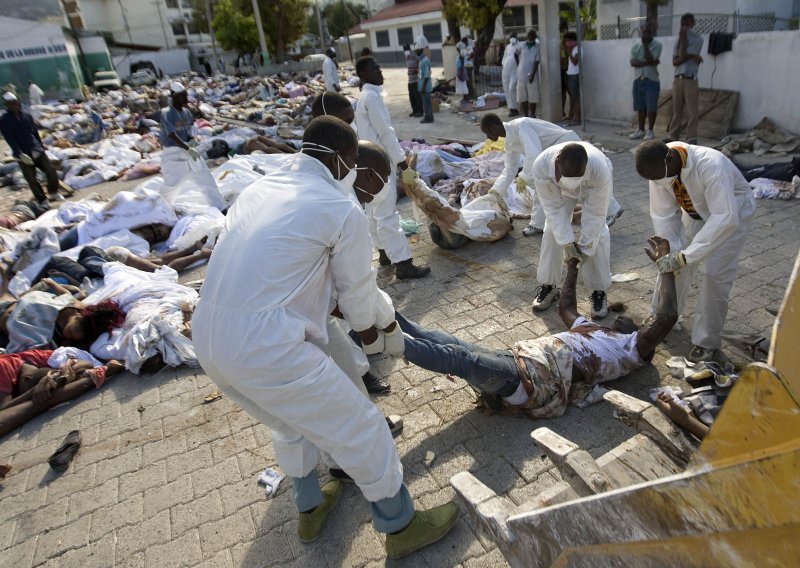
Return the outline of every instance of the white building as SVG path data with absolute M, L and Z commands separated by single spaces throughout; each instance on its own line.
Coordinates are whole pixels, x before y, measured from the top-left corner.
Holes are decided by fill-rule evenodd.
M 658 9 L 658 35 L 663 36 L 675 35 L 679 31 L 681 14 L 692 13 L 696 16 L 696 29 L 701 33 L 722 32 L 743 33 L 748 32 L 789 30 L 790 20 L 800 15 L 800 0 L 673 0 Z M 646 17 L 646 4 L 640 0 L 597 0 L 597 19 L 598 39 L 610 39 L 638 37 L 640 26 Z

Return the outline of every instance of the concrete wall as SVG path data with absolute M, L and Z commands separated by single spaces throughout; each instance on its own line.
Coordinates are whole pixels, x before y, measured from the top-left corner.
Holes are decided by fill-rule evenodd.
M 733 41 L 733 51 L 717 55 L 715 72 L 715 58 L 707 53 L 708 37 L 702 51 L 705 62 L 700 66 L 699 87 L 739 91 L 740 95 L 733 124 L 735 130 L 745 130 L 755 126 L 765 115 L 792 132 L 800 133 L 800 75 L 797 71 L 796 57 L 800 50 L 800 33 L 792 31 L 741 34 Z M 631 46 L 638 40 L 617 40 L 584 42 L 585 58 L 583 65 L 585 110 L 589 118 L 630 122 L 633 117 L 631 90 L 634 72 L 629 63 Z M 670 59 L 677 37 L 660 37 L 663 47 L 659 69 L 662 89 L 671 89 L 673 69 Z
M 130 34 L 126 30 L 120 3 L 116 0 L 80 0 L 81 14 L 86 28 L 92 30 L 111 31 L 117 42 L 166 47 L 173 47 L 177 44 L 168 20 L 166 4 L 164 0 L 132 1 L 128 0 L 121 3 L 124 8 Z

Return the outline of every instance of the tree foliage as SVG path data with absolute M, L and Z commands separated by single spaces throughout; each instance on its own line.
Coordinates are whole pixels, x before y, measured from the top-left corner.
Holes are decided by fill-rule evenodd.
M 232 0 L 220 0 L 215 6 L 215 11 L 212 21 L 216 38 L 224 50 L 236 51 L 241 54 L 255 51 L 259 45 L 259 41 L 255 18 L 252 14 L 246 15 L 235 7 Z
M 597 0 L 588 0 L 580 9 L 581 22 L 582 28 L 582 40 L 593 40 L 597 39 L 597 32 L 596 28 L 597 20 Z M 574 4 L 567 9 L 560 10 L 559 14 L 560 20 L 565 21 L 571 24 L 576 24 L 575 15 Z
M 202 33 L 209 33 L 208 24 L 206 17 L 205 4 L 205 0 L 191 0 L 192 14 L 192 24 Z M 212 1 L 210 7 L 213 21 L 214 10 L 216 1 Z
M 497 18 L 505 8 L 507 0 L 443 0 L 443 14 L 448 23 L 448 28 L 450 28 L 449 22 L 454 21 L 478 32 L 475 42 L 475 66 L 485 63 L 485 54 L 493 38 Z
M 367 17 L 366 6 L 354 3 L 348 0 L 339 0 L 327 5 L 324 11 L 324 16 L 327 23 L 330 35 L 334 38 L 345 36 L 350 29 L 359 23 L 362 19 Z

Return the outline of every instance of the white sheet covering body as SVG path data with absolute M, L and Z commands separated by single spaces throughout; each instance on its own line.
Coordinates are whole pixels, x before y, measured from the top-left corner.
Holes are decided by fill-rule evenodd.
M 397 210 L 397 174 L 396 165 L 405 159 L 405 154 L 400 145 L 387 108 L 383 98 L 383 89 L 377 85 L 365 84 L 355 112 L 355 122 L 360 139 L 371 141 L 383 147 L 388 153 L 392 162 L 392 170 L 387 184 L 365 208 L 370 221 L 370 233 L 376 247 L 385 251 L 392 263 L 397 263 L 411 258 L 411 250 L 406 237 L 400 226 L 400 216 Z
M 588 142 L 577 142 L 587 150 L 588 162 L 580 187 L 576 190 L 568 189 L 556 179 L 556 158 L 564 145 L 576 142 L 569 142 L 555 145 L 543 151 L 534 163 L 533 172 L 536 193 L 542 204 L 546 217 L 537 277 L 540 284 L 560 286 L 562 282 L 563 260 L 563 247 L 576 241 L 585 258 L 581 271 L 585 282 L 592 291 L 607 291 L 611 284 L 610 261 L 610 235 L 605 221 L 613 186 L 612 165 L 609 159 L 598 149 Z M 582 203 L 581 234 L 578 240 L 572 228 L 572 217 L 574 208 L 577 203 Z
M 688 265 L 676 273 L 679 313 L 683 312 L 687 295 L 697 267 L 701 262 L 705 263 L 705 276 L 697 302 L 693 323 L 692 344 L 709 349 L 718 349 L 721 345 L 721 335 L 727 314 L 729 295 L 738 272 L 738 262 L 756 210 L 756 203 L 749 185 L 739 170 L 730 160 L 717 150 L 675 142 L 668 146 L 686 148 L 687 160 L 685 167 L 681 169 L 680 176 L 693 205 L 702 220 L 693 219 L 679 207 L 672 190 L 662 188 L 650 182 L 650 212 L 656 235 L 670 240 L 671 251 L 683 251 Z M 654 311 L 659 299 L 656 292 L 653 305 Z
M 362 210 L 347 196 L 322 163 L 304 154 L 296 154 L 292 165 L 257 182 L 244 191 L 227 215 L 225 229 L 212 256 L 193 322 L 193 339 L 198 358 L 208 375 L 229 398 L 270 427 L 279 465 L 291 477 L 304 477 L 315 469 L 321 452 L 329 464 L 336 463 L 354 479 L 368 500 L 375 501 L 396 495 L 402 484 L 402 467 L 383 415 L 327 355 L 327 321 L 334 295 L 342 313 L 355 330 L 387 326 L 394 318 L 378 322 L 375 275 L 371 265 L 371 246 L 367 234 L 369 226 Z

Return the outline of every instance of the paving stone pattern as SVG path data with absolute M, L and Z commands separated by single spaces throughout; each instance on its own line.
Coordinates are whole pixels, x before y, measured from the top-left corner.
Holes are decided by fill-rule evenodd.
M 368 506 L 355 488 L 350 485 L 318 542 L 303 546 L 296 537 L 297 515 L 291 500 L 291 483 L 285 481 L 276 497 L 267 501 L 255 478 L 261 468 L 277 465 L 268 430 L 225 398 L 206 405 L 203 398 L 216 388 L 200 369 L 178 368 L 150 376 L 120 375 L 101 389 L 40 416 L 0 442 L 0 461 L 14 467 L 0 488 L 0 566 L 118 567 L 243 566 L 393 566 L 470 567 L 506 566 L 501 553 L 463 516 L 448 538 L 399 562 L 386 562 L 382 537 L 371 528 Z M 384 412 L 404 415 L 405 432 L 397 441 L 409 489 L 419 507 L 432 507 L 453 498 L 449 477 L 467 469 L 494 490 L 521 504 L 558 481 L 558 473 L 529 437 L 534 427 L 545 426 L 581 445 L 597 458 L 634 433 L 613 418 L 610 405 L 601 403 L 585 409 L 569 408 L 563 417 L 541 421 L 484 415 L 473 409 L 474 396 L 463 381 L 455 382 L 405 363 L 384 358 L 373 362 L 373 371 L 391 381 L 393 393 L 374 399 Z M 517 221 L 511 236 L 495 244 L 474 243 L 453 252 L 433 247 L 424 228 L 413 246 L 415 260 L 433 267 L 430 278 L 409 282 L 395 281 L 390 269 L 380 269 L 379 282 L 407 317 L 493 348 L 503 348 L 518 340 L 563 330 L 554 309 L 534 317 L 530 310 L 540 237 L 522 237 L 523 221 Z M 744 332 L 767 334 L 774 319 L 767 310 L 779 307 L 797 249 L 799 202 L 759 201 L 757 217 L 740 266 L 741 275 L 734 288 L 727 327 Z M 615 191 L 626 212 L 612 229 L 612 272 L 638 272 L 640 279 L 611 287 L 610 300 L 624 302 L 635 319 L 647 315 L 656 273 L 641 249 L 651 232 L 646 187 L 635 173 L 625 142 L 597 126 L 603 146 L 624 148 L 610 156 L 614 165 Z M 433 136 L 442 133 L 467 139 L 480 139 L 476 125 L 453 115 L 437 113 L 435 125 L 422 127 L 408 119 L 402 69 L 386 71 L 390 105 L 401 137 Z M 671 382 L 665 371 L 665 358 L 689 351 L 689 327 L 672 332 L 650 366 L 614 383 L 613 387 L 643 399 L 654 386 Z M 50 472 L 46 459 L 70 430 L 80 429 L 84 443 L 69 470 L 60 476 Z M 589 290 L 579 288 L 580 307 L 587 311 Z M 107 194 L 132 185 L 107 184 L 99 189 Z M 437 455 L 430 467 L 423 464 L 427 450 Z M 400 205 L 404 216 L 412 215 L 406 199 Z M 696 289 L 685 315 L 691 316 Z

